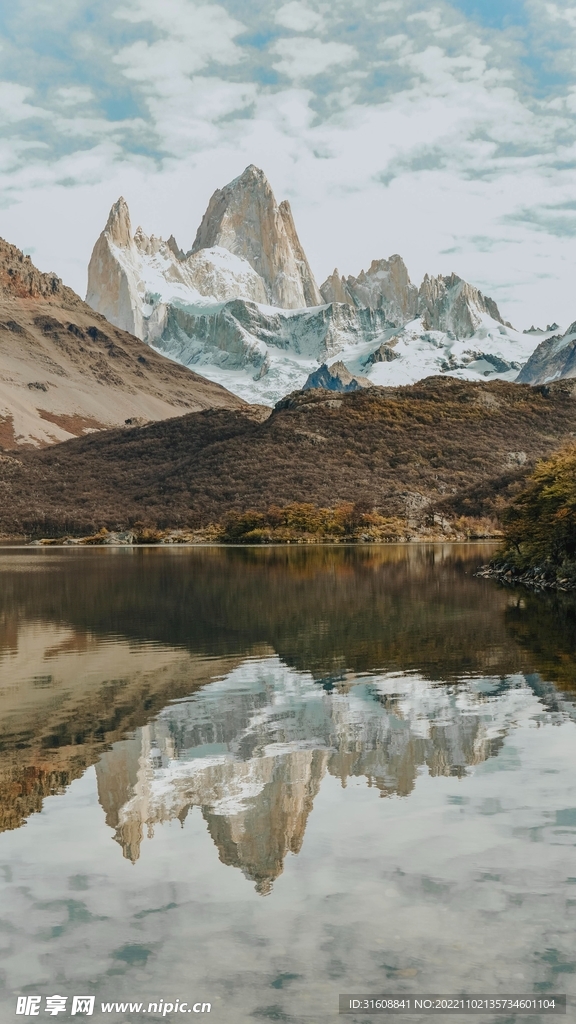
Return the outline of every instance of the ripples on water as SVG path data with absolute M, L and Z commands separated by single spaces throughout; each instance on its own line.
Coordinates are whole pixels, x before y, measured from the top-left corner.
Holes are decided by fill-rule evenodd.
M 452 545 L 366 548 L 7 551 L 0 556 L 0 868 L 0 997 L 12 1021 L 17 993 L 94 993 L 97 1001 L 210 1000 L 218 1021 L 336 1020 L 337 994 L 343 991 L 576 993 L 573 939 L 576 918 L 575 610 L 572 599 L 505 591 L 472 575 L 488 548 Z M 155 1020 L 152 1014 L 107 1014 L 108 1020 Z

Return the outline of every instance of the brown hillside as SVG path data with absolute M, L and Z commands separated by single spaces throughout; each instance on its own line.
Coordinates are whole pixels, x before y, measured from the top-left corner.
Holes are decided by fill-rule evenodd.
M 90 431 L 122 425 L 128 420 L 148 422 L 212 407 L 239 409 L 245 404 L 221 387 L 162 356 L 131 335 L 112 326 L 52 274 L 42 274 L 19 249 L 0 239 L 0 445 L 6 449 L 52 444 Z
M 367 503 L 385 513 L 420 523 L 436 511 L 451 515 L 494 515 L 505 498 L 516 491 L 537 459 L 555 450 L 576 434 L 576 402 L 571 381 L 533 388 L 506 382 L 468 383 L 437 376 L 410 387 L 367 390 L 340 396 L 320 391 L 300 392 L 283 401 L 263 423 L 234 410 L 210 410 L 137 428 L 102 432 L 38 451 L 19 452 L 17 458 L 7 455 L 0 460 L 0 530 L 7 534 L 59 535 L 88 533 L 105 526 L 115 530 L 138 522 L 161 526 L 201 526 L 222 520 L 230 510 L 263 509 L 296 501 L 331 506 L 340 501 Z

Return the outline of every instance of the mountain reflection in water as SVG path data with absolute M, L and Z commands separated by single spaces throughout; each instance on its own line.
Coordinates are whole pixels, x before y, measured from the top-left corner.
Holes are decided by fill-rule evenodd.
M 249 661 L 184 702 L 171 706 L 135 736 L 105 753 L 96 768 L 100 801 L 127 857 L 136 861 L 145 827 L 150 835 L 155 825 L 177 817 L 182 823 L 193 806 L 200 807 L 223 863 L 238 866 L 266 894 L 282 870 L 285 854 L 299 851 L 315 797 L 326 772 L 346 783 L 350 777 L 362 777 L 383 796 L 406 796 L 413 790 L 419 770 L 426 764 L 431 775 L 464 775 L 468 766 L 479 763 L 497 751 L 520 705 L 526 702 L 525 685 L 508 691 L 507 699 L 489 700 L 491 685 L 434 687 L 420 677 L 383 676 L 344 684 L 337 691 L 327 692 L 308 675 L 289 669 L 275 657 Z
M 152 837 L 155 825 L 177 818 L 183 823 L 191 807 L 199 806 L 222 862 L 239 868 L 265 894 L 282 871 L 286 854 L 299 852 L 314 800 L 326 773 L 342 781 L 361 777 L 384 796 L 409 796 L 424 767 L 431 776 L 463 776 L 469 767 L 497 754 L 504 738 L 527 707 L 551 714 L 571 706 L 563 694 L 573 686 L 575 618 L 572 602 L 501 590 L 471 575 L 488 548 L 438 545 L 360 548 L 6 552 L 0 559 L 1 682 L 0 787 L 2 829 L 18 827 L 51 793 L 60 791 L 95 762 L 99 800 L 126 858 L 137 861 L 144 834 Z

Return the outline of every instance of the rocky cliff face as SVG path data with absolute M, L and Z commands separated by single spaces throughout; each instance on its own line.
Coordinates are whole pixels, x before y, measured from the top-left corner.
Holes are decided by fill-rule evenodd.
M 504 324 L 496 303 L 491 299 L 485 296 L 476 288 L 461 279 L 454 273 L 449 276 L 430 277 L 426 274 L 418 294 L 418 310 L 426 329 L 443 331 L 451 334 L 456 338 L 472 338 L 487 316 L 498 323 Z
M 552 333 L 543 338 L 523 367 L 517 378 L 518 383 L 541 384 L 560 379 L 576 377 L 576 322 L 569 326 L 564 334 L 554 333 L 553 328 L 557 328 L 556 323 L 549 328 Z
M 286 200 L 278 206 L 269 183 L 261 170 L 251 164 L 238 178 L 213 194 L 196 236 L 191 253 L 216 246 L 221 247 L 248 261 L 264 282 L 269 304 L 287 309 L 321 305 L 322 299 L 297 234 L 289 204 Z
M 400 255 L 393 255 L 389 259 L 374 260 L 368 271 L 361 271 L 358 277 L 340 277 L 337 268 L 321 287 L 321 292 L 326 302 L 345 302 L 357 306 L 384 310 L 391 321 L 398 325 L 408 322 L 418 314 L 418 288 L 411 283 L 406 266 Z
M 340 277 L 337 268 L 321 287 L 321 292 L 326 302 L 342 302 L 355 306 L 383 310 L 394 324 L 401 326 L 420 316 L 425 330 L 442 331 L 460 339 L 472 337 L 487 317 L 499 323 L 504 323 L 496 303 L 482 294 L 479 290 L 455 275 L 434 277 L 426 275 L 419 289 L 410 280 L 406 266 L 400 255 L 394 255 L 387 260 L 374 260 L 368 271 L 361 271 L 358 277 Z

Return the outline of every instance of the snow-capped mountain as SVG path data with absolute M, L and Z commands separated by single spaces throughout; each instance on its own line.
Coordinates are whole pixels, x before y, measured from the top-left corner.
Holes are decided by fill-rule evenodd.
M 89 266 L 87 302 L 116 325 L 130 331 L 167 356 L 195 369 L 247 400 L 271 404 L 302 385 L 318 367 L 338 357 L 353 374 L 366 376 L 375 384 L 409 384 L 432 374 L 447 374 L 465 379 L 514 378 L 534 349 L 534 335 L 517 332 L 502 317 L 495 302 L 456 276 L 426 277 L 419 288 L 412 283 L 401 256 L 378 260 L 356 277 L 342 278 L 336 269 L 319 290 L 298 237 L 288 202 L 277 203 L 264 173 L 251 165 L 238 178 L 213 194 L 190 251 L 185 254 L 174 239 L 149 238 L 139 226 L 133 235 L 127 203 L 121 199 L 113 206 L 105 228 L 95 246 Z
M 576 378 L 576 322 L 569 326 L 565 333 L 558 333 L 556 324 L 548 328 L 548 332 L 539 332 L 540 342 L 523 368 L 517 379 L 520 383 L 540 384 L 564 378 Z

